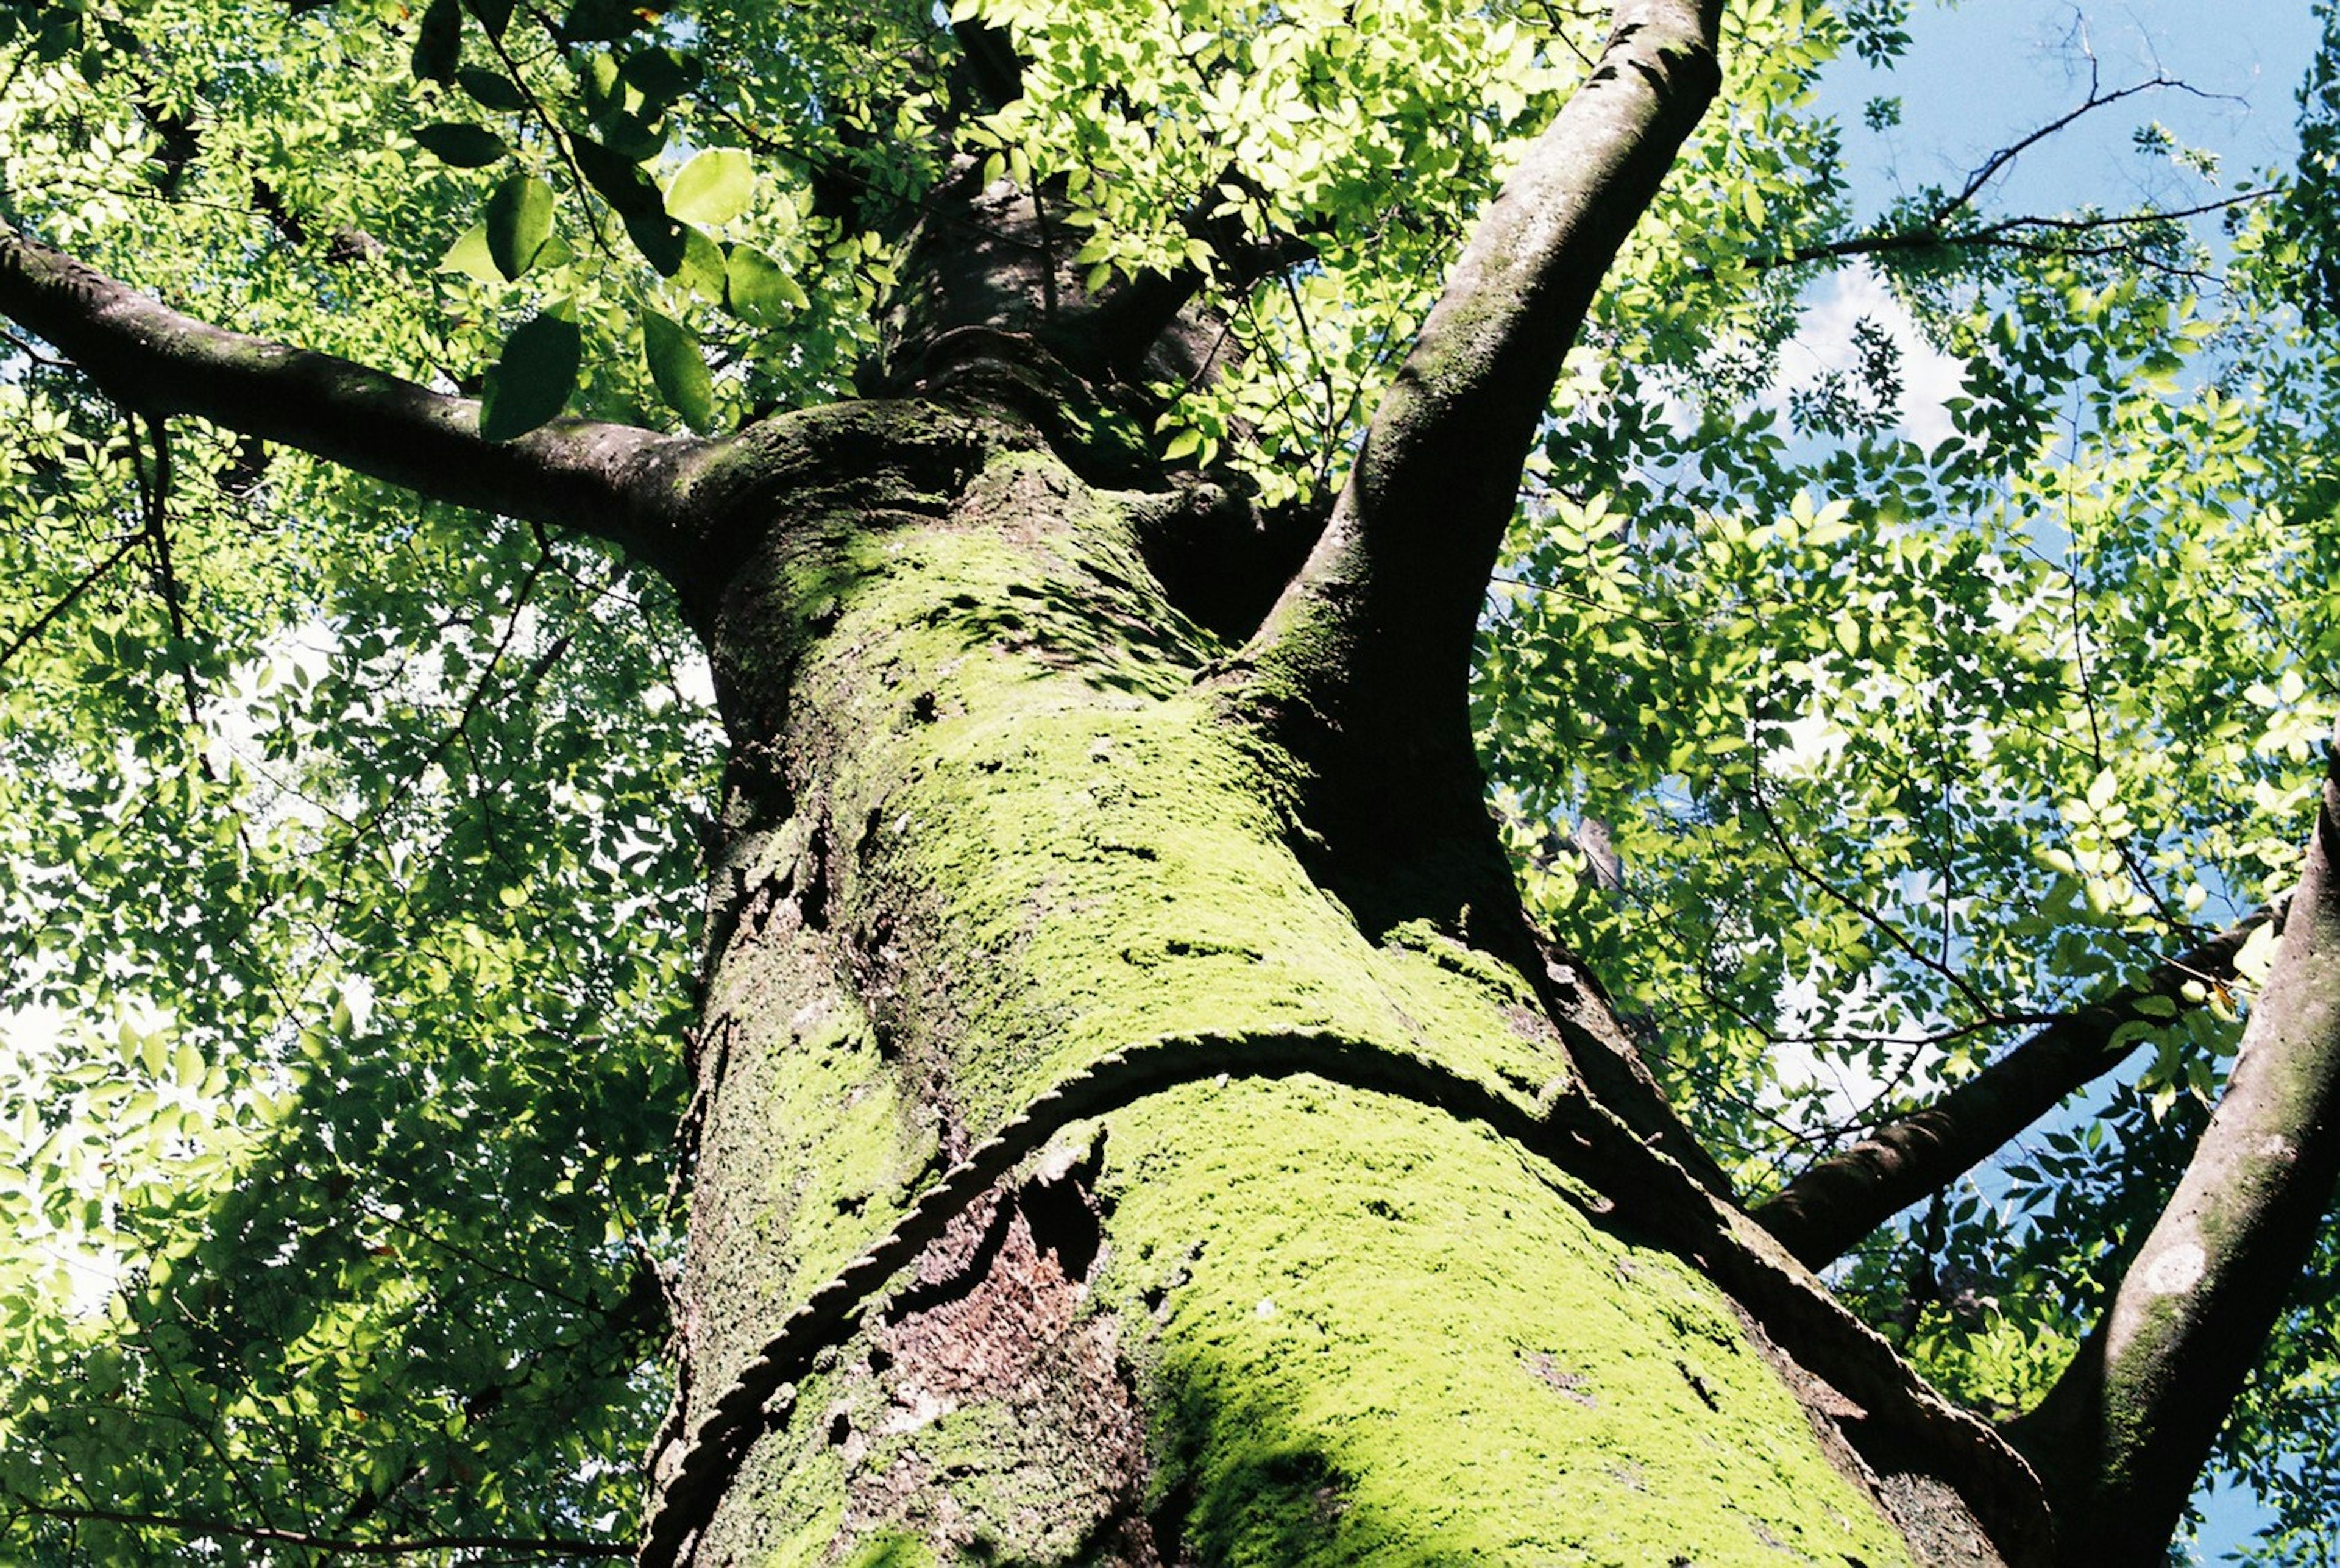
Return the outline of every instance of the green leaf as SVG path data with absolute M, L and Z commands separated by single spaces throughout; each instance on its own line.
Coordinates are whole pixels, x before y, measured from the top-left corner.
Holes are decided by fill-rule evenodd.
M 666 211 L 685 223 L 719 225 L 745 212 L 754 190 L 753 163 L 745 152 L 726 148 L 702 151 L 679 173 L 667 192 Z
M 666 129 L 653 118 L 647 119 L 638 114 L 613 109 L 596 118 L 595 126 L 603 144 L 612 154 L 640 165 L 657 157 L 665 146 L 668 137 Z
M 698 55 L 674 47 L 644 48 L 627 58 L 621 68 L 622 78 L 642 94 L 646 108 L 662 109 L 698 84 L 702 73 Z
M 791 276 L 762 251 L 744 244 L 734 247 L 727 265 L 727 307 L 737 316 L 757 326 L 774 327 L 783 325 L 793 313 L 809 307 L 809 298 Z
M 454 73 L 457 83 L 468 95 L 487 108 L 501 111 L 518 111 L 527 107 L 527 98 L 513 83 L 499 73 L 479 68 L 462 68 Z
M 481 433 L 491 442 L 507 442 L 543 425 L 561 413 L 576 385 L 581 353 L 581 334 L 576 323 L 548 312 L 532 318 L 511 332 L 497 362 L 487 373 L 481 415 Z
M 458 0 L 432 0 L 421 20 L 411 57 L 411 73 L 418 81 L 445 83 L 452 80 L 461 57 L 461 11 Z
M 81 17 L 71 10 L 61 6 L 50 11 L 44 20 L 35 45 L 35 57 L 43 64 L 54 63 L 73 51 L 81 37 Z
M 624 224 L 637 249 L 661 276 L 672 277 L 680 270 L 687 253 L 687 230 L 663 213 L 624 214 Z
M 554 199 L 550 187 L 541 180 L 525 174 L 511 176 L 499 186 L 488 203 L 484 223 L 486 247 L 497 271 L 506 279 L 517 281 L 537 261 L 550 233 Z
M 504 281 L 504 275 L 494 261 L 488 241 L 486 223 L 474 224 L 455 241 L 443 254 L 437 270 L 468 275 L 484 283 L 496 284 Z
M 621 67 L 612 53 L 606 51 L 596 51 L 581 59 L 579 65 L 580 97 L 588 116 L 598 119 L 613 108 L 623 108 Z
M 641 170 L 637 162 L 587 136 L 571 137 L 571 153 L 587 181 L 622 217 L 652 213 L 664 214 L 663 199 L 656 186 Z
M 692 292 L 711 303 L 721 303 L 726 294 L 727 263 L 720 248 L 700 230 L 686 225 L 682 228 L 685 248 L 678 276 Z
M 443 162 L 459 168 L 481 167 L 502 158 L 509 150 L 501 136 L 475 125 L 448 123 L 421 127 L 414 134 L 416 141 Z
M 641 313 L 645 352 L 652 380 L 666 401 L 693 430 L 703 432 L 713 427 L 713 388 L 697 338 L 678 323 L 656 311 L 646 308 Z
M 672 276 L 680 267 L 687 249 L 684 230 L 666 213 L 662 194 L 635 162 L 591 139 L 580 136 L 572 138 L 572 153 L 588 181 L 619 213 L 637 248 L 662 276 Z

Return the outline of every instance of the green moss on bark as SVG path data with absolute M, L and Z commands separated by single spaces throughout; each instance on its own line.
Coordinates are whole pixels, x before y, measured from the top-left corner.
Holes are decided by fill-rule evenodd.
M 1591 1197 L 1497 1137 L 1412 1102 L 1304 1079 L 1187 1085 L 1110 1117 L 1097 1182 L 1104 1245 L 1084 1295 L 1082 1321 L 1109 1320 L 1149 1428 L 1149 1472 L 1131 1499 L 1156 1548 L 1207 1563 L 1273 1565 L 1479 1563 L 1775 1564 L 1908 1562 L 1892 1531 L 1824 1456 L 1804 1415 L 1713 1289 L 1671 1256 L 1609 1229 Z M 830 1517 L 823 1494 L 888 1499 L 899 1512 L 858 1520 L 861 1528 L 917 1534 L 944 1561 L 1092 1562 L 1096 1521 L 1057 1513 L 1016 1401 L 940 1408 L 890 1388 L 866 1334 L 801 1392 L 791 1425 L 758 1448 L 743 1484 L 773 1518 Z M 837 1562 L 840 1543 L 801 1533 L 755 1558 L 774 1564 Z M 924 1484 L 888 1488 L 912 1468 Z
M 693 1355 L 703 1401 L 837 1265 L 887 1228 L 937 1171 L 1049 1089 L 1135 1040 L 1317 1032 L 1424 1057 L 1526 1104 L 1567 1071 L 1566 1056 L 1523 978 L 1436 923 L 1401 924 L 1373 941 L 1308 872 L 1292 816 L 1295 775 L 1197 685 L 1215 642 L 1162 601 L 1115 508 L 1043 454 L 996 448 L 947 508 L 875 509 L 879 523 L 836 532 L 826 557 L 776 547 L 763 570 L 764 600 L 734 609 L 727 679 L 785 684 L 788 723 L 768 740 L 784 780 L 742 808 L 724 871 L 738 916 L 710 983 L 709 1016 L 730 1054 L 709 1129 L 694 1237 Z M 711 1528 L 702 1562 L 835 1563 L 890 1530 L 954 1554 L 1016 1561 L 1142 1560 L 1184 1544 L 1203 1561 L 1276 1563 L 1899 1561 L 1893 1531 L 1826 1460 L 1801 1409 L 1741 1335 L 1719 1293 L 1677 1262 L 1602 1228 L 1600 1201 L 1483 1130 L 1412 1102 L 1305 1080 L 1187 1085 L 1113 1115 L 1092 1187 L 1102 1213 L 1094 1269 L 1056 1276 L 1039 1250 L 959 1238 L 965 1257 L 920 1286 L 1016 1303 L 1047 1346 L 945 1397 L 932 1371 L 899 1365 L 870 1323 L 798 1390 L 788 1422 L 756 1444 Z M 1131 1455 L 1098 1457 L 1103 1402 L 1129 1411 Z
M 1552 1562 L 1750 1563 L 1905 1561 L 1893 1533 L 1822 1455 L 1800 1411 L 1711 1288 L 1669 1256 L 1608 1231 L 1549 1169 L 1483 1132 L 1410 1103 L 1302 1080 L 1192 1086 L 1116 1116 L 1106 1176 L 1117 1253 L 1100 1291 L 1135 1318 L 1158 1292 L 1152 1375 L 1159 1382 L 1157 1491 L 1191 1498 L 1184 1538 L 1203 1562 L 1299 1563 Z

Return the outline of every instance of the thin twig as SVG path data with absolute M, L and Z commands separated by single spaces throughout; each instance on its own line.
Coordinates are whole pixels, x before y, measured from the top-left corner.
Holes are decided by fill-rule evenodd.
M 1909 958 L 1948 981 L 1984 1019 L 1998 1019 L 2005 1015 L 1988 1001 L 1961 972 L 1919 949 L 1899 928 L 1835 887 L 1799 858 L 1759 789 L 1750 789 L 1748 797 L 1790 868 L 1807 883 L 1875 929 Z
M 109 556 L 90 570 L 72 588 L 13 638 L 5 650 L 0 650 L 0 669 L 4 669 L 9 661 L 141 544 L 146 539 L 143 531 L 128 535 Z

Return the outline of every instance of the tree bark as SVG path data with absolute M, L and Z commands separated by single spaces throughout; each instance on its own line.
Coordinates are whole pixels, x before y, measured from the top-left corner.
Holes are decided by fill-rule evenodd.
M 1255 674 L 1246 691 L 1271 727 L 1314 752 L 1322 830 L 1388 849 L 1403 845 L 1423 813 L 1410 782 L 1420 778 L 1434 796 L 1456 771 L 1472 772 L 1466 683 L 1487 583 L 1517 506 L 1522 472 L 1564 361 L 1600 283 L 1720 85 L 1717 0 L 1621 0 L 1603 54 L 1484 213 L 1375 413 L 1324 532 L 1244 657 Z
M 354 470 L 463 507 L 560 526 L 616 542 L 672 575 L 688 572 L 695 541 L 675 538 L 672 506 L 676 463 L 702 443 L 614 423 L 567 418 L 507 443 L 481 436 L 478 401 L 447 394 L 346 360 L 233 332 L 183 314 L 26 235 L 0 225 L 0 312 L 54 343 L 117 402 L 149 415 L 193 414 L 244 434 L 294 446 Z

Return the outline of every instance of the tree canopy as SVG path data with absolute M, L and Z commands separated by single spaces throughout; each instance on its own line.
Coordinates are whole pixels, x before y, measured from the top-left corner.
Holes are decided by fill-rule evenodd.
M 1081 369 L 1148 411 L 1140 460 L 1242 491 L 1306 548 L 1389 399 L 1437 392 L 1397 375 L 1464 243 L 1604 47 L 1611 15 L 1529 0 L 1004 0 L 693 9 L 402 0 L 5 0 L 0 6 L 0 1553 L 30 1561 L 620 1558 L 639 1537 L 689 1174 L 673 1160 L 721 733 L 686 607 L 624 520 L 622 470 L 668 451 L 640 431 L 727 437 L 778 412 L 878 393 L 887 342 L 918 330 L 919 290 L 980 286 L 916 272 L 936 189 L 1049 194 L 996 243 L 1040 248 L 1100 301 Z M 1468 679 L 1477 750 L 1531 909 L 1600 977 L 1677 1112 L 1758 1215 L 1941 1389 L 1992 1416 L 2034 1406 L 2077 1352 L 2179 1179 L 2223 1087 L 2301 863 L 2340 687 L 2340 362 L 2330 346 L 2335 46 L 2301 88 L 2297 165 L 2235 170 L 2153 120 L 2179 81 L 2083 70 L 2064 119 L 1876 211 L 1855 200 L 1850 149 L 1891 126 L 1910 24 L 1903 0 L 1737 0 L 1723 9 L 1719 94 L 1586 303 L 1555 392 L 1519 403 L 1528 470 L 1492 581 L 1411 578 L 1393 591 L 1480 603 Z M 2214 1456 L 2267 1508 L 2266 1559 L 2322 1562 L 2340 1481 L 2340 1239 L 2327 1224 Z M 2003 209 L 2000 178 L 2041 139 L 2078 120 L 2133 123 L 2138 166 L 2087 207 Z M 165 370 L 26 319 L 6 291 L 112 278 L 189 316 L 120 317 L 139 342 L 186 348 Z M 238 422 L 240 377 L 313 376 L 318 413 Z M 565 490 L 524 501 L 498 464 L 560 442 Z M 1859 307 L 1819 374 L 1792 374 L 1824 302 Z M 1924 1118 L 1949 1096 L 1978 1148 L 1951 1160 Z M 1919 359 L 1958 377 L 1930 424 L 1909 392 Z M 451 431 L 412 388 L 481 399 L 477 430 Z M 1185 309 L 1213 329 L 1165 347 L 1160 324 Z M 1883 1196 L 1822 1214 L 1831 1180 Z M 1442 482 L 1512 489 L 1502 462 Z

